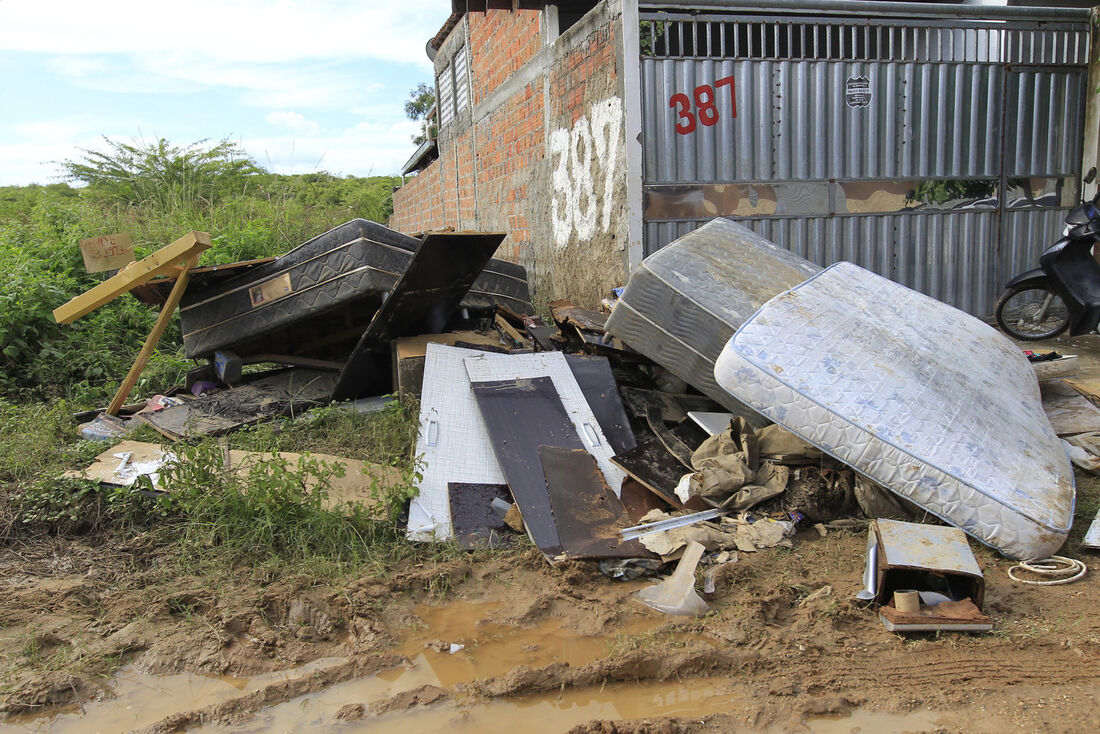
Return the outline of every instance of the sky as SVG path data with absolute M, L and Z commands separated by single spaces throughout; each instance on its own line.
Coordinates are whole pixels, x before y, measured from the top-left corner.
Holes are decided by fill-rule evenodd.
M 420 126 L 404 116 L 404 102 L 417 83 L 432 81 L 432 66 L 423 49 L 449 16 L 451 0 L 311 0 L 188 0 L 184 2 L 113 0 L 0 0 L 0 186 L 59 182 L 58 161 L 80 158 L 80 149 L 106 150 L 102 136 L 126 142 L 165 139 L 178 146 L 203 141 L 235 140 L 265 168 L 278 173 L 324 172 L 360 176 L 396 173 L 417 147 L 410 140 Z

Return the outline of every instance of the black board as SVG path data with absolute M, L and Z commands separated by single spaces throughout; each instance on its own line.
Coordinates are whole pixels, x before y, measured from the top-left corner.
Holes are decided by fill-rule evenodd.
M 620 454 L 634 448 L 637 443 L 622 403 L 609 361 L 606 357 L 575 355 L 565 355 L 565 359 L 598 423 L 608 442 L 615 454 Z
M 519 537 L 507 528 L 502 515 L 492 508 L 493 499 L 501 499 L 512 505 L 512 497 L 507 485 L 490 484 L 448 483 L 448 494 L 454 543 L 465 549 L 489 548 L 494 549 L 515 547 Z
M 407 268 L 371 320 L 345 364 L 333 395 L 334 401 L 392 392 L 390 343 L 394 338 L 441 332 L 505 237 L 502 233 L 428 233 L 424 238 Z
M 653 435 L 640 441 L 636 447 L 630 451 L 613 457 L 611 461 L 659 497 L 678 509 L 684 504 L 675 494 L 674 490 L 682 476 L 690 472 L 678 458 L 668 451 L 660 440 Z M 685 420 L 670 430 L 670 435 L 694 450 L 707 438 L 707 433 L 691 420 Z
M 549 376 L 511 380 L 472 383 L 473 392 L 494 446 L 494 450 L 533 542 L 547 557 L 554 558 L 562 552 L 561 540 L 555 524 L 539 452 L 540 445 L 572 449 L 584 448 Z
M 623 505 L 607 485 L 594 457 L 583 449 L 570 449 L 553 446 L 539 446 L 539 455 L 555 523 L 565 557 L 597 559 L 604 558 L 640 558 L 653 556 L 637 541 L 622 541 L 618 530 L 629 525 Z

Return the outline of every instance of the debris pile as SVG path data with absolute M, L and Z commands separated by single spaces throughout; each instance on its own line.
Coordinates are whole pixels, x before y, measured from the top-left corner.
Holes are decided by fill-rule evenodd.
M 169 311 L 180 301 L 186 353 L 207 360 L 177 392 L 149 404 L 87 416 L 86 436 L 119 436 L 138 421 L 174 440 L 222 434 L 255 422 L 337 400 L 367 411 L 382 406 L 389 392 L 419 399 L 417 492 L 407 511 L 407 538 L 477 548 L 515 548 L 524 532 L 550 563 L 591 558 L 611 578 L 630 579 L 676 565 L 668 579 L 637 594 L 639 600 L 669 614 L 701 614 L 708 606 L 693 588 L 696 569 L 704 567 L 705 588 L 713 592 L 720 569 L 757 550 L 790 545 L 798 529 L 863 528 L 871 518 L 865 599 L 882 604 L 882 621 L 890 630 L 989 629 L 981 610 L 984 582 L 962 531 L 1013 557 L 1034 561 L 1059 549 L 1069 531 L 1074 501 L 1073 473 L 1055 427 L 1072 421 L 1071 457 L 1088 470 L 1100 468 L 1100 410 L 1083 398 L 1066 360 L 1045 361 L 1034 368 L 1007 339 L 970 316 L 845 262 L 823 270 L 729 220 L 717 219 L 649 257 L 600 312 L 564 300 L 550 301 L 548 318 L 534 316 L 524 268 L 493 258 L 503 234 L 429 233 L 419 241 L 362 219 L 349 222 L 277 258 L 196 270 L 158 281 L 125 275 Z M 60 310 L 71 320 L 103 300 L 85 295 Z M 121 452 L 114 450 L 91 470 L 102 478 Z M 933 517 L 956 528 L 896 522 Z M 275 362 L 279 369 L 252 374 L 244 365 Z

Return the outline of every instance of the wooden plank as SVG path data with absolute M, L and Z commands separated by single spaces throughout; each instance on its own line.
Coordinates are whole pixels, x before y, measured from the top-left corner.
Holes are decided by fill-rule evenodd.
M 142 348 L 105 412 L 109 415 L 117 415 L 133 388 L 165 331 L 186 288 L 188 281 L 188 269 L 197 263 L 201 255 L 201 250 L 191 255 L 184 270 L 179 276 Z
M 562 553 L 561 542 L 554 520 L 540 458 L 539 446 L 549 446 L 585 450 L 550 378 L 538 377 L 488 382 L 472 383 L 472 389 L 492 442 L 495 453 L 524 519 L 528 533 L 535 544 L 550 560 Z
M 556 325 L 548 325 L 544 326 L 527 326 L 526 331 L 533 339 L 539 351 L 561 351 L 565 341 Z
M 1097 407 L 1071 385 L 1062 380 L 1055 380 L 1041 385 L 1042 405 L 1047 417 L 1058 436 L 1065 436 L 1096 431 L 1100 431 L 1100 408 Z
M 576 355 L 565 355 L 565 359 L 608 442 L 617 455 L 634 448 L 637 443 L 619 395 L 617 385 L 608 360 L 604 357 Z
M 660 407 L 662 419 L 670 423 L 678 423 L 686 419 L 688 411 L 719 411 L 723 408 L 706 396 L 685 394 L 677 394 L 654 390 L 624 386 L 620 391 L 626 407 L 636 418 L 646 419 L 650 405 Z
M 516 346 L 522 348 L 526 348 L 530 346 L 529 341 L 504 318 L 499 313 L 494 316 L 494 325 L 501 331 L 505 338 L 511 341 Z
M 646 418 L 649 427 L 653 434 L 669 453 L 675 457 L 684 467 L 686 471 L 690 472 L 694 471 L 692 460 L 693 448 L 688 446 L 668 429 L 661 417 L 661 410 L 656 406 L 649 406 Z
M 633 558 L 654 557 L 637 540 L 622 541 L 619 530 L 630 525 L 622 504 L 606 483 L 594 458 L 583 449 L 571 449 L 545 445 L 539 447 L 539 455 L 554 521 L 564 552 L 558 558 Z
M 344 400 L 390 392 L 393 388 L 389 342 L 398 337 L 441 332 L 478 276 L 489 262 L 506 235 L 499 233 L 433 233 L 426 236 L 407 267 L 383 304 L 374 315 L 345 364 L 333 395 L 334 400 Z
M 579 307 L 567 300 L 557 300 L 549 303 L 553 319 L 560 325 L 568 323 L 581 329 L 603 333 L 605 324 L 609 315 L 601 312 Z
M 192 256 L 208 249 L 213 245 L 209 233 L 193 231 L 139 261 L 132 263 L 110 278 L 52 311 L 58 324 L 70 323 L 154 277 L 174 270 L 181 261 L 189 261 Z
M 1079 367 L 1077 355 L 1065 355 L 1058 359 L 1031 363 L 1039 382 L 1045 382 L 1057 379 L 1077 376 Z

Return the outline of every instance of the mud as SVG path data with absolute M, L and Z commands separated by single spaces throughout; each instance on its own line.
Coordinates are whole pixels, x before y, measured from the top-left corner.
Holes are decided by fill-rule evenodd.
M 995 620 L 992 635 L 899 636 L 884 631 L 873 611 L 852 602 L 863 568 L 864 533 L 831 532 L 824 539 L 808 529 L 796 535 L 793 549 L 762 549 L 722 568 L 709 616 L 696 620 L 664 617 L 630 597 L 650 581 L 613 582 L 584 562 L 549 568 L 533 549 L 408 563 L 335 583 L 310 577 L 264 578 L 251 573 L 215 578 L 163 573 L 164 560 L 139 541 L 115 545 L 52 540 L 0 551 L 0 653 L 5 667 L 0 701 L 12 731 L 387 731 L 502 731 L 521 721 L 530 732 L 837 731 L 1100 731 L 1096 666 L 1100 660 L 1100 587 L 1094 574 L 1073 585 L 1046 589 L 1016 585 L 1007 579 L 1008 561 L 983 548 L 974 549 L 987 578 L 986 610 Z M 1079 556 L 1080 527 L 1066 551 Z

